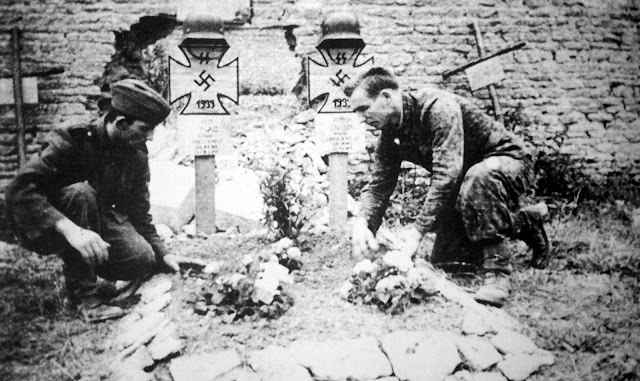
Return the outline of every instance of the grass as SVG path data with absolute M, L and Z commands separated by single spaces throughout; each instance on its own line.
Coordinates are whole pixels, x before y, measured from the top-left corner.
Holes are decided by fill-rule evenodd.
M 2 245 L 0 252 L 0 336 L 0 379 L 39 380 L 39 379 L 62 380 L 76 379 L 83 367 L 80 357 L 86 345 L 82 338 L 91 333 L 92 328 L 70 312 L 65 297 L 62 273 L 62 261 L 55 256 L 39 256 L 16 246 Z
M 517 256 L 516 271 L 513 277 L 514 290 L 506 309 L 528 327 L 528 333 L 540 347 L 553 351 L 556 356 L 556 364 L 542 369 L 532 380 L 631 380 L 640 378 L 640 234 L 632 228 L 628 215 L 613 204 L 584 204 L 577 207 L 558 203 L 548 229 L 553 247 L 551 265 L 542 271 L 524 266 L 525 252 Z M 47 380 L 100 379 L 106 376 L 95 370 L 105 355 L 113 326 L 109 324 L 89 325 L 70 313 L 65 298 L 61 261 L 56 256 L 42 257 L 11 245 L 0 245 L 0 380 Z M 312 249 L 314 255 L 335 256 L 336 250 L 316 241 Z M 185 254 L 199 256 L 198 246 L 188 241 L 182 244 Z M 252 337 L 251 327 L 238 326 L 245 336 Z M 242 255 L 243 246 L 233 246 L 238 255 Z M 320 278 L 314 281 L 323 284 L 332 281 Z M 403 320 L 403 314 L 394 318 Z
M 513 276 L 515 289 L 509 311 L 530 327 L 538 345 L 555 353 L 557 358 L 557 365 L 547 369 L 536 378 L 540 380 L 634 380 L 640 378 L 640 234 L 632 229 L 631 222 L 618 208 L 603 204 L 585 204 L 577 208 L 560 205 L 548 228 L 552 247 L 552 260 L 548 269 L 540 270 L 522 268 Z

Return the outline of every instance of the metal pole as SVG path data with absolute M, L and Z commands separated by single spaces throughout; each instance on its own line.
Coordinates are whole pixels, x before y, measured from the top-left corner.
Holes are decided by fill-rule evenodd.
M 16 130 L 17 134 L 16 141 L 18 153 L 18 160 L 19 168 L 23 167 L 26 161 L 25 129 L 23 117 L 23 96 L 22 85 L 21 62 L 20 54 L 21 50 L 20 40 L 19 42 L 20 32 L 18 27 L 14 27 L 11 32 L 12 38 L 12 55 L 13 87 L 15 107 Z
M 494 110 L 495 116 L 501 123 L 504 123 L 504 118 L 498 98 L 496 90 L 493 84 L 488 86 Z M 481 58 L 484 56 L 485 52 L 484 46 L 479 26 L 477 20 L 474 20 L 473 25 L 474 32 L 477 46 L 478 53 Z

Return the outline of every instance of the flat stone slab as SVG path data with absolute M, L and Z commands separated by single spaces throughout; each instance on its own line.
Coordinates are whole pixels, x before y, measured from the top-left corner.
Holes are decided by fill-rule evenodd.
M 477 337 L 459 337 L 456 341 L 459 350 L 472 368 L 476 370 L 484 370 L 497 363 L 503 359 L 501 355 L 489 341 L 485 339 Z
M 136 294 L 140 294 L 141 301 L 145 303 L 151 302 L 164 294 L 169 292 L 172 288 L 172 284 L 170 279 L 164 276 L 156 276 L 143 284 L 136 292 Z
M 395 376 L 402 380 L 413 381 L 433 380 L 439 381 L 451 374 L 462 361 L 458 353 L 455 336 L 441 332 L 422 332 L 399 331 L 381 337 L 382 348 L 391 362 Z
M 147 347 L 152 358 L 157 361 L 160 361 L 172 356 L 179 354 L 185 346 L 183 342 L 177 337 L 175 327 L 172 322 L 171 324 L 156 336 L 152 340 L 147 346 Z
M 466 370 L 456 372 L 455 374 L 446 377 L 444 381 L 508 381 L 501 373 L 493 372 L 472 373 Z
M 498 363 L 498 368 L 510 381 L 521 381 L 526 379 L 544 365 L 552 365 L 554 362 L 554 356 L 548 352 L 546 353 L 537 353 L 531 354 L 525 353 L 511 354 L 507 354 L 504 360 Z
M 462 328 L 462 332 L 465 334 L 473 334 L 481 336 L 491 332 L 493 327 L 479 314 L 472 311 L 466 314 L 463 319 Z
M 532 353 L 538 351 L 539 349 L 529 337 L 514 331 L 506 330 L 501 330 L 499 333 L 491 338 L 491 343 L 502 353 L 508 354 L 509 353 L 513 354 L 522 353 Z
M 387 358 L 379 348 L 377 340 L 371 336 L 352 340 L 319 342 L 314 340 L 309 340 L 294 342 L 289 348 L 300 365 L 309 369 L 315 379 L 330 381 L 343 381 L 348 379 L 361 380 L 375 379 L 392 375 L 392 367 Z
M 221 378 L 234 370 L 242 366 L 241 359 L 236 351 L 232 350 L 221 352 L 209 353 L 180 357 L 170 361 L 169 369 L 174 381 L 220 381 Z
M 110 375 L 109 380 L 114 381 L 152 381 L 156 379 L 153 373 L 148 373 L 136 367 L 124 366 L 113 367 L 112 373 Z
M 134 312 L 144 316 L 148 314 L 161 311 L 169 305 L 172 299 L 171 293 L 167 292 L 159 296 L 154 299 L 147 302 L 144 302 L 135 307 L 133 311 Z
M 120 332 L 116 339 L 116 345 L 122 348 L 126 348 L 139 341 L 150 341 L 153 337 L 156 330 L 163 325 L 168 324 L 168 319 L 166 319 L 165 314 L 161 312 L 157 312 L 155 313 L 151 313 L 136 321 L 130 323 L 125 326 L 125 329 Z
M 507 380 L 502 374 L 494 372 L 487 372 L 485 373 L 476 373 L 473 375 L 474 379 L 474 381 L 505 381 Z
M 298 363 L 290 350 L 286 348 L 277 346 L 269 346 L 263 350 L 252 352 L 248 354 L 248 362 L 251 367 L 257 374 L 262 381 L 313 381 L 309 371 Z

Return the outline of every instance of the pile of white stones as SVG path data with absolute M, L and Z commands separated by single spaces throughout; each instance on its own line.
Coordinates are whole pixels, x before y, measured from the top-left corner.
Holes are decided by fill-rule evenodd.
M 422 381 L 426 380 L 443 381 L 514 381 L 525 380 L 542 366 L 554 364 L 554 355 L 539 348 L 527 337 L 514 331 L 501 329 L 498 333 L 492 330 L 490 323 L 478 321 L 471 317 L 474 332 L 466 332 L 462 335 L 437 331 L 398 331 L 378 338 L 371 337 L 334 341 L 301 340 L 292 343 L 289 347 L 271 346 L 261 350 L 241 354 L 234 350 L 197 354 L 172 360 L 169 368 L 174 381 L 222 380 L 267 381 L 310 381 L 314 380 L 335 381 L 349 380 L 356 381 L 382 380 L 387 381 Z M 480 326 L 485 326 L 487 331 L 482 334 L 477 333 Z
M 170 291 L 172 287 L 171 281 L 165 276 L 157 276 L 141 286 L 136 293 L 140 295 L 140 303 L 119 322 L 116 335 L 111 346 L 119 351 L 111 366 L 111 379 L 125 381 L 145 381 L 154 379 L 153 373 L 147 372 L 152 370 L 157 363 L 165 361 L 180 354 L 185 345 L 178 337 L 175 324 L 162 311 L 171 303 L 172 297 Z

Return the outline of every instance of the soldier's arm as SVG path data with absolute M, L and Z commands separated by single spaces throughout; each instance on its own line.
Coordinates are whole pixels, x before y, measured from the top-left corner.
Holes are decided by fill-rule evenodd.
M 129 215 L 132 223 L 138 233 L 151 245 L 156 257 L 157 263 L 173 271 L 179 271 L 181 265 L 185 265 L 194 266 L 202 268 L 206 265 L 202 260 L 194 258 L 189 258 L 171 254 L 158 234 L 152 222 L 152 217 L 149 212 L 150 208 L 150 196 L 148 187 L 150 179 L 150 172 L 146 155 L 141 150 L 136 154 L 141 155 L 138 159 L 143 163 L 134 181 L 131 210 Z
M 418 230 L 422 233 L 432 231 L 436 217 L 441 210 L 445 202 L 454 188 L 462 170 L 464 149 L 463 125 L 461 108 L 455 100 L 451 98 L 442 97 L 437 100 L 429 110 L 424 110 L 423 125 L 430 126 L 434 135 L 432 161 L 431 183 L 422 209 L 416 220 Z
M 374 158 L 374 166 L 371 180 L 363 190 L 361 198 L 361 216 L 367 223 L 369 229 L 375 233 L 381 224 L 386 210 L 388 206 L 389 199 L 395 189 L 401 166 L 401 159 L 397 150 L 397 145 L 393 142 L 392 137 L 382 133 Z
M 158 235 L 155 227 L 152 222 L 152 217 L 149 212 L 150 210 L 150 195 L 148 186 L 150 181 L 150 172 L 147 158 L 145 152 L 139 151 L 135 154 L 140 155 L 136 158 L 142 164 L 138 170 L 134 179 L 133 183 L 129 216 L 134 227 L 138 232 L 152 247 L 157 259 L 159 259 L 169 254 L 167 249 L 162 240 Z
M 71 138 L 65 130 L 54 130 L 48 136 L 43 149 L 39 155 L 33 158 L 21 169 L 8 187 L 6 193 L 7 206 L 19 231 L 31 240 L 35 240 L 42 236 L 46 231 L 55 229 L 56 222 L 67 218 L 50 203 L 49 198 L 62 186 L 58 183 L 65 169 L 73 158 L 75 150 Z

